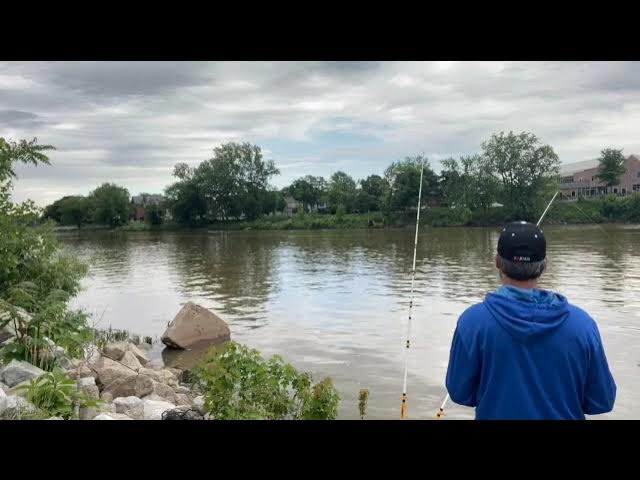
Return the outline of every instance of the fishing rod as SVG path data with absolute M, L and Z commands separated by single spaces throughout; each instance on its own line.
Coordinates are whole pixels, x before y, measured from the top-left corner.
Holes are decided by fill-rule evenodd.
M 552 204 L 559 193 L 557 190 L 556 192 L 547 206 L 537 223 L 536 226 L 540 226 L 541 223 Z M 447 395 L 441 405 L 436 415 L 436 420 L 439 420 L 444 414 L 444 408 L 449 400 L 450 396 L 447 392 Z
M 419 222 L 421 203 L 421 197 L 423 176 L 424 166 L 422 161 L 420 162 L 421 168 L 418 202 L 416 224 L 414 246 L 410 298 L 408 323 L 407 328 L 407 334 L 405 354 L 404 377 L 401 410 L 401 419 L 407 419 L 407 385 L 408 363 L 408 351 L 410 347 L 411 324 L 412 316 L 412 310 L 414 287 L 414 283 L 416 268 L 416 262 Z

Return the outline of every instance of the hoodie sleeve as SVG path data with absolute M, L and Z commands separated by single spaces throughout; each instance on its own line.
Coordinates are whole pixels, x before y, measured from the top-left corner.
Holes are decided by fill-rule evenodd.
M 583 401 L 583 412 L 588 415 L 593 415 L 606 413 L 612 410 L 615 402 L 617 388 L 614 380 L 609 368 L 602 341 L 596 326 L 591 345 L 591 352 L 588 369 Z
M 469 350 L 463 338 L 462 328 L 459 322 L 454 333 L 450 353 L 448 368 L 446 378 L 446 386 L 449 394 L 452 401 L 460 405 L 472 407 L 476 407 L 476 398 L 480 368 L 480 363 L 474 353 Z

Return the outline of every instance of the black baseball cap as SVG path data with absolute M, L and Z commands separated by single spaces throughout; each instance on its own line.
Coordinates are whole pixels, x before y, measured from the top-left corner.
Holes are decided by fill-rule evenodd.
M 500 256 L 506 260 L 514 262 L 526 262 L 524 263 L 543 261 L 546 257 L 546 240 L 543 233 L 539 227 L 534 224 L 523 221 L 509 223 L 504 226 L 500 235 L 497 249 Z

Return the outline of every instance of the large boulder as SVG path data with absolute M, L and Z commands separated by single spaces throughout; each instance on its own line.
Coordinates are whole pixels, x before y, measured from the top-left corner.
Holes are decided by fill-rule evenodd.
M 102 356 L 93 368 L 96 371 L 98 383 L 103 386 L 108 386 L 117 379 L 124 379 L 137 376 L 137 373 L 133 370 L 123 365 L 116 361 L 114 361 L 109 358 Z
M 140 368 L 139 373 L 142 374 L 147 375 L 157 382 L 163 383 L 176 388 L 179 384 L 177 377 L 173 373 L 166 369 L 156 370 L 144 368 Z
M 154 388 L 154 381 L 147 375 L 142 374 L 131 376 L 118 378 L 104 388 L 103 395 L 110 394 L 113 398 L 135 396 L 140 398 L 153 392 Z
M 162 420 L 162 413 L 168 410 L 171 410 L 175 408 L 174 404 L 167 402 L 160 401 L 148 399 L 143 399 L 144 411 L 144 420 Z
M 10 387 L 7 386 L 9 385 L 3 384 L 5 383 L 0 382 L 0 390 L 1 390 L 6 393 L 7 389 L 8 391 Z
M 13 360 L 0 371 L 0 381 L 4 382 L 7 386 L 12 387 L 22 382 L 36 378 L 45 373 L 44 371 L 39 368 L 34 366 L 29 363 L 24 361 Z
M 171 322 L 161 338 L 162 342 L 169 347 L 173 348 L 186 349 L 195 344 L 205 342 L 213 344 L 221 343 L 230 339 L 230 331 L 228 326 L 225 322 L 212 312 L 207 309 L 192 302 L 187 302 Z
M 137 372 L 142 366 L 136 357 L 131 351 L 127 351 L 124 355 L 120 361 L 121 364 Z
M 189 398 L 186 394 L 181 393 L 177 393 L 176 395 L 175 393 L 175 403 L 179 406 L 190 406 L 191 402 Z
M 140 398 L 133 396 L 127 397 L 119 397 L 114 399 L 113 403 L 116 409 L 116 413 L 124 414 L 135 420 L 140 420 L 144 418 L 144 406 L 143 402 Z

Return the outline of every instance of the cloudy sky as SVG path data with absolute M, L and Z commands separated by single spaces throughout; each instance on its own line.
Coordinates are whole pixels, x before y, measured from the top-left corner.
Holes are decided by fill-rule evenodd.
M 267 159 L 273 159 L 282 172 L 273 184 L 282 187 L 298 176 L 308 174 L 328 176 L 339 168 L 358 178 L 382 171 L 391 161 L 424 152 L 439 171 L 438 159 L 478 152 L 483 141 L 496 131 L 531 131 L 553 147 L 564 163 L 594 158 L 605 147 L 624 148 L 625 154 L 640 153 L 640 62 L 481 63 L 477 62 L 224 62 L 72 62 L 0 63 L 0 136 L 11 139 L 32 138 L 58 147 L 50 156 L 53 166 L 19 168 L 14 197 L 17 201 L 30 198 L 42 206 L 66 194 L 86 194 L 101 182 L 112 181 L 127 187 L 132 194 L 161 192 L 171 181 L 172 166 L 178 162 L 196 163 L 211 157 L 212 148 L 224 141 L 247 141 L 260 145 Z

